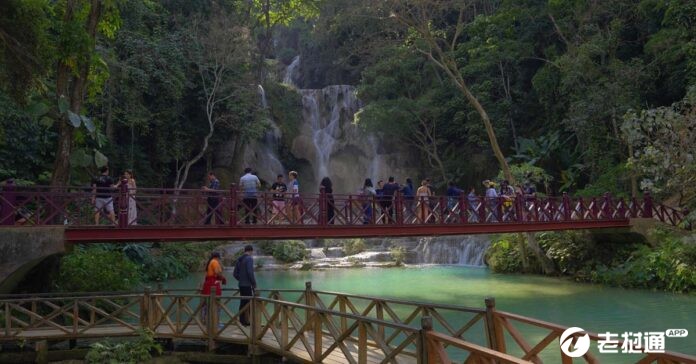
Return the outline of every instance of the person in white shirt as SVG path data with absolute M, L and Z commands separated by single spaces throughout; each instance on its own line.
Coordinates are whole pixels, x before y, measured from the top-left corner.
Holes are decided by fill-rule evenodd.
M 244 169 L 244 174 L 240 179 L 240 187 L 243 193 L 243 206 L 245 217 L 245 224 L 249 224 L 251 223 L 256 224 L 258 212 L 257 206 L 258 202 L 257 197 L 258 190 L 261 185 L 259 178 L 252 174 L 252 169 L 248 167 Z

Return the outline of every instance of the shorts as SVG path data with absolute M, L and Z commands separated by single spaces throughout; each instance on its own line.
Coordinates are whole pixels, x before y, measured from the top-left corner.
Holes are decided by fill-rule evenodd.
M 274 209 L 275 212 L 278 213 L 282 212 L 282 211 L 285 207 L 285 201 L 275 200 L 272 201 L 272 202 Z
M 95 210 L 96 212 L 100 212 L 105 210 L 108 213 L 113 213 L 114 211 L 113 202 L 113 198 L 110 197 L 106 198 L 99 198 L 98 196 L 95 200 Z

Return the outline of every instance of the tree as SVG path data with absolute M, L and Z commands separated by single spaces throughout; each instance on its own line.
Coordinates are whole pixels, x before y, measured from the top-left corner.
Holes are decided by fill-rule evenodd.
M 197 21 L 193 30 L 194 53 L 192 59 L 199 75 L 203 91 L 204 111 L 207 124 L 207 133 L 203 136 L 201 145 L 192 156 L 185 156 L 183 161 L 177 161 L 176 175 L 174 185 L 176 189 L 181 189 L 186 182 L 191 167 L 205 155 L 218 125 L 222 123 L 231 124 L 234 120 L 234 116 L 226 112 L 227 103 L 243 94 L 245 89 L 250 88 L 250 79 L 244 77 L 244 71 L 249 71 L 248 62 L 250 54 L 250 38 L 248 28 L 241 26 L 233 20 L 233 16 L 222 9 L 214 7 L 209 19 L 205 22 Z
M 644 178 L 641 183 L 641 189 L 649 190 L 665 197 L 679 196 L 679 205 L 694 207 L 696 200 L 696 157 L 694 149 L 696 142 L 696 86 L 692 86 L 684 99 L 669 106 L 643 110 L 639 112 L 631 110 L 625 114 L 621 130 L 626 142 L 632 147 L 633 153 L 628 159 L 628 166 Z
M 82 124 L 89 125 L 88 119 L 81 117 L 83 104 L 89 81 L 90 73 L 94 66 L 97 32 L 100 31 L 108 36 L 113 37 L 119 24 L 118 10 L 115 0 L 106 1 L 102 0 L 66 0 L 58 3 L 54 6 L 58 19 L 56 26 L 58 32 L 57 45 L 59 56 L 56 63 L 55 82 L 56 90 L 55 94 L 60 112 L 58 118 L 58 140 L 51 183 L 55 185 L 64 185 L 68 183 L 70 175 L 70 160 L 73 147 L 74 129 Z
M 506 178 L 510 181 L 514 181 L 503 152 L 499 145 L 491 119 L 476 95 L 472 93 L 462 73 L 456 57 L 456 51 L 466 23 L 472 19 L 470 3 L 454 0 L 441 1 L 425 0 L 408 1 L 402 0 L 390 0 L 392 15 L 399 22 L 408 27 L 411 45 L 446 74 L 477 112 L 483 123 L 493 152 Z M 457 19 L 455 25 L 449 25 L 446 21 L 446 17 L 455 15 Z

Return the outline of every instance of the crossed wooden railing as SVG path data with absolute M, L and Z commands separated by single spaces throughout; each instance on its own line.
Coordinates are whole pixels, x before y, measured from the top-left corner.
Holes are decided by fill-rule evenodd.
M 220 342 L 247 345 L 250 354 L 267 351 L 301 362 L 386 363 L 542 363 L 542 358 L 559 357 L 552 362 L 572 363 L 572 359 L 561 352 L 557 340 L 566 327 L 506 312 L 496 310 L 494 298 L 486 299 L 486 308 L 475 308 L 400 300 L 313 290 L 309 281 L 305 290 L 263 290 L 248 298 L 250 303 L 240 310 L 236 307 L 242 298 L 235 292 L 206 296 L 179 290 L 146 290 L 142 293 L 76 294 L 48 294 L 36 297 L 7 295 L 0 298 L 4 325 L 0 341 L 17 341 L 66 340 L 121 336 L 137 336 L 140 329 L 150 329 L 159 339 L 204 339 L 211 350 Z M 696 363 L 696 357 L 672 352 L 644 353 L 634 357 L 637 363 Z M 547 332 L 543 335 L 524 334 L 519 324 Z M 598 358 L 589 352 L 581 358 L 587 363 L 599 363 Z M 247 327 L 240 323 L 242 316 L 249 317 L 251 325 Z M 596 334 L 589 333 L 591 340 L 596 341 L 601 338 Z
M 558 197 L 514 196 L 492 198 L 462 195 L 456 196 L 407 197 L 398 192 L 392 197 L 381 197 L 358 195 L 326 194 L 323 189 L 317 194 L 305 194 L 298 196 L 268 192 L 259 192 L 251 199 L 233 185 L 229 189 L 211 192 L 197 190 L 140 188 L 131 192 L 124 182 L 119 190 L 100 192 L 109 196 L 117 216 L 117 226 L 121 228 L 148 227 L 191 227 L 210 226 L 241 227 L 248 223 L 258 226 L 277 227 L 292 225 L 307 226 L 414 225 L 517 224 L 578 223 L 627 220 L 631 218 L 654 218 L 671 225 L 679 225 L 689 212 L 654 203 L 648 192 L 642 198 L 618 199 L 608 194 L 589 198 L 575 197 L 564 194 Z M 65 225 L 70 228 L 94 226 L 94 194 L 90 188 L 33 186 L 19 187 L 9 184 L 0 189 L 0 225 L 23 226 Z M 129 207 L 137 212 L 129 215 Z

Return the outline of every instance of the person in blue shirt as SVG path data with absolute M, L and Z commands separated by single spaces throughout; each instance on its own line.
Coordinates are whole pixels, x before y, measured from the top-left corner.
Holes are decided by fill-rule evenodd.
M 220 182 L 215 175 L 211 170 L 208 174 L 208 186 L 203 186 L 202 189 L 208 192 L 207 202 L 208 206 L 206 213 L 205 225 L 211 224 L 211 220 L 214 214 L 216 224 L 223 224 L 222 212 L 220 209 L 220 205 L 221 199 L 219 196 Z
M 447 207 L 449 212 L 453 212 L 458 203 L 459 197 L 464 191 L 456 186 L 454 182 L 450 181 L 446 192 L 448 199 Z
M 242 298 L 239 304 L 239 317 L 240 323 L 244 326 L 250 326 L 249 315 L 249 311 L 243 311 L 245 307 L 249 304 L 250 299 L 247 297 L 253 297 L 255 291 L 257 287 L 254 273 L 253 256 L 253 245 L 246 245 L 244 248 L 244 254 L 237 259 L 233 272 L 233 276 L 238 282 L 239 291 Z
M 407 220 L 412 218 L 414 215 L 414 208 L 413 210 L 415 195 L 415 189 L 413 185 L 413 182 L 411 178 L 406 178 L 406 183 L 401 190 L 404 198 L 404 202 L 406 213 L 405 217 Z
M 258 204 L 257 193 L 261 185 L 259 178 L 253 174 L 251 168 L 247 167 L 244 171 L 245 174 L 240 178 L 240 186 L 243 192 L 243 207 L 245 211 L 245 224 L 251 224 L 250 223 L 256 224 L 258 212 L 257 205 Z

